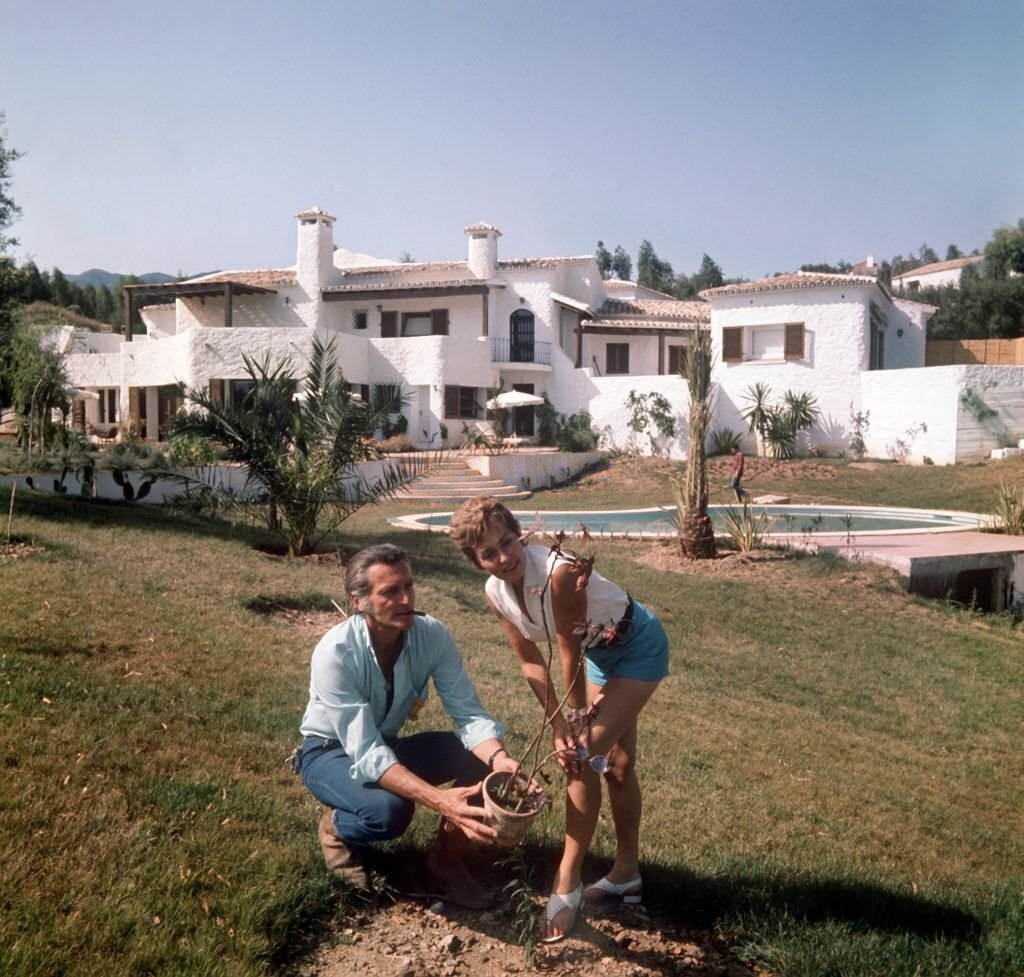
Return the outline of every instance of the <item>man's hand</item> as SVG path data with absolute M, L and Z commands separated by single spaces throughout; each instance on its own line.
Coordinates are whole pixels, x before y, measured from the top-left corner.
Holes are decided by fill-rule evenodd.
M 493 759 L 492 764 L 492 772 L 506 772 L 514 776 L 519 773 L 521 765 L 506 752 L 503 752 Z
M 482 783 L 466 787 L 456 787 L 440 790 L 441 797 L 436 809 L 451 823 L 462 831 L 464 835 L 472 840 L 484 843 L 492 843 L 497 836 L 497 831 L 486 822 L 487 814 L 483 808 L 469 803 L 469 799 L 481 794 Z

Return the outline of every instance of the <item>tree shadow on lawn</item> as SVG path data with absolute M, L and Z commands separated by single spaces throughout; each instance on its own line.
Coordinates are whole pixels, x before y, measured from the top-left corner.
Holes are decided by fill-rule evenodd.
M 811 924 L 830 922 L 846 923 L 858 931 L 907 934 L 921 939 L 977 942 L 985 930 L 981 921 L 969 912 L 940 901 L 892 889 L 870 881 L 767 869 L 761 872 L 737 868 L 715 875 L 704 875 L 683 869 L 644 864 L 645 904 L 656 926 L 689 927 L 713 931 L 729 919 L 741 915 L 767 920 L 784 916 Z M 423 887 L 425 851 L 400 841 L 370 854 L 369 866 L 382 874 L 398 892 L 415 892 Z M 540 895 L 548 893 L 561 851 L 560 846 L 528 844 L 526 854 L 530 880 Z M 509 853 L 498 849 L 481 851 L 475 859 L 483 877 L 498 888 L 508 880 L 508 869 L 500 863 Z M 583 872 L 585 882 L 595 881 L 612 866 L 609 859 L 588 859 Z
M 650 907 L 656 912 L 683 913 L 688 924 L 710 928 L 740 914 L 765 919 L 784 916 L 812 924 L 828 922 L 846 923 L 859 931 L 908 934 L 922 939 L 955 940 L 972 943 L 980 940 L 985 926 L 975 915 L 947 903 L 896 890 L 869 881 L 766 869 L 762 872 L 731 869 L 715 875 L 703 875 L 685 870 L 655 866 L 645 868 L 645 884 L 651 894 Z

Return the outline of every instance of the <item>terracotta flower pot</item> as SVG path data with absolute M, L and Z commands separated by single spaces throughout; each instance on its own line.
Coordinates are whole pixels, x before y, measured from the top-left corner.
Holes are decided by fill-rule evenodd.
M 546 805 L 547 799 L 541 791 L 532 792 L 519 811 L 514 810 L 518 802 L 520 794 L 512 794 L 504 801 L 500 803 L 495 799 L 512 775 L 504 771 L 496 771 L 487 776 L 483 783 L 483 804 L 498 833 L 496 844 L 502 847 L 513 848 L 520 842 L 532 821 Z

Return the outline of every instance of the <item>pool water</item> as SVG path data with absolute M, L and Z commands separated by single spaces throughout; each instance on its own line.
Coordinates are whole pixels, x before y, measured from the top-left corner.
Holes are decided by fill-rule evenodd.
M 834 534 L 948 531 L 979 528 L 983 517 L 971 513 L 921 510 L 903 508 L 776 505 L 749 507 L 754 515 L 764 513 L 769 520 L 764 532 L 772 534 Z M 578 532 L 582 525 L 592 534 L 655 535 L 672 535 L 676 533 L 674 507 L 657 507 L 649 509 L 606 511 L 514 511 L 524 529 L 539 520 L 544 532 Z M 393 524 L 418 529 L 447 528 L 452 513 L 440 513 L 401 517 L 390 520 Z M 741 513 L 741 507 L 714 504 L 708 509 L 717 533 L 724 532 L 724 520 L 728 512 Z

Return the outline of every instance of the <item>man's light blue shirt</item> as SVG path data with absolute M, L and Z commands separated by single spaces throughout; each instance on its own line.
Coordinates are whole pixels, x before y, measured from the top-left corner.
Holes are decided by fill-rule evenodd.
M 490 738 L 502 738 L 505 728 L 490 717 L 481 704 L 448 627 L 430 616 L 417 616 L 411 629 L 404 633 L 404 643 L 393 670 L 393 704 L 387 709 L 387 684 L 374 653 L 367 625 L 361 615 L 354 615 L 325 634 L 315 648 L 311 662 L 310 698 L 300 729 L 302 735 L 337 740 L 352 760 L 351 778 L 364 782 L 376 782 L 388 768 L 399 761 L 384 739 L 396 737 L 417 701 L 426 702 L 431 679 L 463 745 L 469 750 Z

